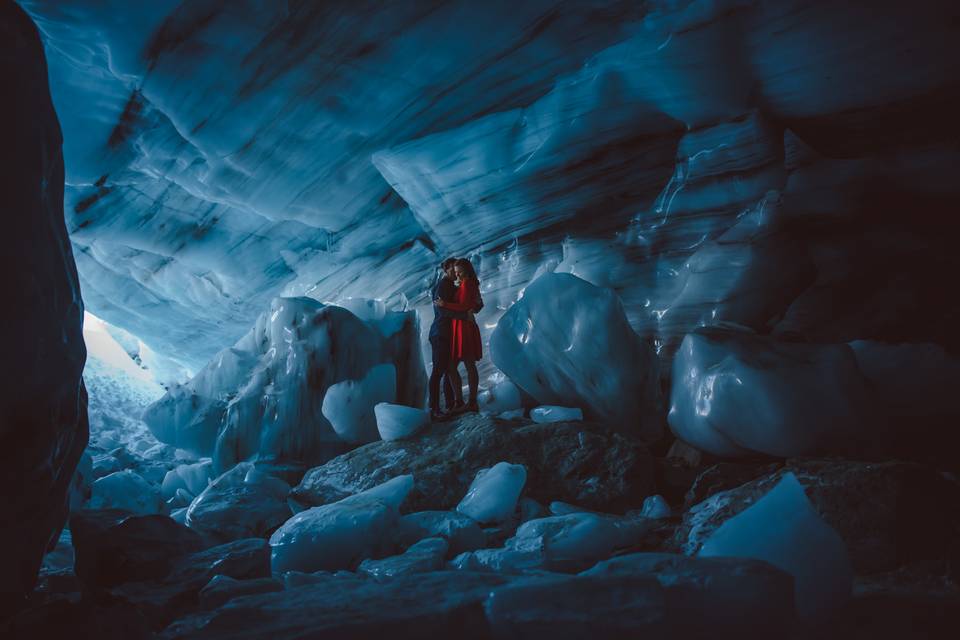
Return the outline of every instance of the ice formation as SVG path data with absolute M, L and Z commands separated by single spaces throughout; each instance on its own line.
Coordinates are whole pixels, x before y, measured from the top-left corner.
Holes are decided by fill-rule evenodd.
M 384 440 L 398 440 L 411 437 L 429 424 L 429 416 L 426 411 L 411 407 L 382 402 L 375 406 L 376 423 L 380 436 Z
M 240 463 L 214 480 L 191 501 L 185 515 L 185 525 L 221 543 L 245 538 L 266 536 L 290 518 L 291 512 L 286 500 L 290 487 L 282 480 L 259 471 L 250 463 Z
M 360 381 L 348 380 L 334 384 L 329 388 L 324 396 L 321 411 L 339 437 L 346 442 L 362 444 L 374 441 L 380 437 L 374 407 L 379 404 L 393 401 L 396 397 L 396 368 L 389 364 L 373 366 Z
M 180 465 L 166 473 L 161 485 L 161 493 L 164 500 L 169 500 L 182 491 L 192 498 L 196 496 L 206 489 L 213 473 L 212 461 L 205 460 L 194 464 Z
M 503 547 L 498 549 L 483 549 L 463 554 L 454 559 L 453 563 L 458 569 L 471 570 L 502 571 L 510 573 L 537 570 L 572 572 L 584 570 L 598 561 L 609 557 L 619 549 L 627 547 L 634 543 L 649 526 L 642 520 L 614 517 L 597 513 L 579 512 L 531 520 L 521 525 Z
M 654 440 L 661 433 L 661 423 L 658 417 L 659 393 L 656 358 L 653 348 L 635 333 L 628 322 L 619 298 L 613 291 L 595 286 L 568 274 L 545 274 L 526 287 L 522 298 L 507 311 L 490 337 L 491 359 L 514 383 L 542 403 L 559 405 L 574 404 L 583 408 L 585 415 Z
M 410 547 L 403 554 L 378 560 L 364 560 L 357 569 L 358 573 L 380 578 L 396 576 L 411 573 L 420 573 L 440 570 L 443 566 L 445 557 L 448 551 L 449 544 L 444 538 L 434 537 L 421 540 Z
M 521 394 L 519 388 L 509 380 L 503 380 L 491 386 L 489 389 L 479 393 L 478 398 L 478 403 L 481 411 L 493 414 L 502 414 L 508 412 L 516 411 L 521 409 Z
M 640 515 L 647 518 L 655 519 L 670 518 L 672 511 L 669 505 L 661 495 L 652 495 L 644 499 Z
M 148 409 L 143 418 L 158 439 L 212 458 L 216 469 L 226 470 L 238 462 L 255 457 L 294 462 L 307 465 L 321 463 L 347 446 L 322 411 L 325 395 L 331 386 L 348 381 L 363 381 L 355 391 L 368 400 L 370 395 L 383 396 L 387 369 L 371 372 L 377 365 L 390 364 L 397 374 L 396 401 L 419 405 L 422 401 L 425 380 L 418 345 L 417 321 L 414 314 L 391 314 L 367 324 L 345 309 L 323 304 L 307 298 L 277 298 L 246 335 L 232 347 L 222 351 L 187 384 L 175 387 Z M 350 427 L 350 413 L 342 406 L 353 393 L 340 386 L 327 408 L 344 430 L 362 429 L 356 422 Z M 388 328 L 394 330 L 389 336 L 380 331 Z M 350 433 L 351 443 L 357 434 Z
M 534 422 L 543 423 L 575 421 L 579 421 L 583 420 L 583 414 L 580 408 L 574 408 L 558 406 L 544 405 L 532 409 L 530 413 L 530 417 Z
M 112 473 L 97 480 L 93 483 L 91 496 L 86 506 L 92 509 L 120 509 L 143 515 L 165 513 L 164 504 L 158 487 L 151 484 L 130 469 Z
M 796 606 L 799 616 L 808 619 L 824 619 L 847 602 L 851 595 L 853 572 L 845 544 L 835 530 L 825 523 L 814 510 L 797 478 L 791 473 L 786 473 L 775 487 L 753 505 L 726 522 L 705 541 L 699 552 L 701 557 L 746 557 L 767 561 L 794 576 Z
M 480 470 L 471 484 L 466 494 L 456 508 L 458 512 L 468 516 L 481 523 L 491 523 L 506 520 L 514 511 L 526 481 L 527 474 L 525 466 L 504 462 L 499 462 L 491 468 Z
M 272 568 L 274 572 L 295 571 L 311 572 L 343 569 L 354 570 L 362 560 L 382 558 L 394 547 L 399 519 L 398 509 L 414 484 L 412 476 L 401 476 L 369 490 L 334 503 L 308 509 L 297 514 L 285 522 L 270 538 L 272 553 Z
M 401 516 L 398 529 L 398 544 L 403 547 L 408 547 L 423 539 L 433 537 L 441 537 L 448 541 L 449 553 L 454 555 L 482 547 L 485 541 L 484 534 L 477 522 L 469 517 L 454 511 L 422 511 Z
M 858 366 L 853 350 L 846 345 L 824 345 L 791 343 L 737 329 L 703 328 L 685 337 L 674 364 L 668 421 L 673 432 L 685 442 L 716 455 L 733 456 L 756 452 L 779 456 L 803 455 L 818 450 L 845 447 L 858 439 L 871 437 L 870 429 L 878 426 L 870 389 Z

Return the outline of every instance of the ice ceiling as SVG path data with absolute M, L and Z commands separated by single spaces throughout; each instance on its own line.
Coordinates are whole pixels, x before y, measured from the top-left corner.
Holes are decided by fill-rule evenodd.
M 23 1 L 45 38 L 53 97 L 64 133 L 67 218 L 88 310 L 195 369 L 240 338 L 277 295 L 305 295 L 327 302 L 352 297 L 384 299 L 389 308 L 424 307 L 434 264 L 446 255 L 470 255 L 478 262 L 487 306 L 480 319 L 488 330 L 536 274 L 558 269 L 618 290 L 635 330 L 672 352 L 692 326 L 728 320 L 765 332 L 822 341 L 874 338 L 955 344 L 956 309 L 931 275 L 957 271 L 945 222 L 956 206 L 959 57 L 955 56 L 956 25 L 947 3 L 818 2 L 813 0 L 692 2 L 548 1 L 363 2 L 92 1 Z

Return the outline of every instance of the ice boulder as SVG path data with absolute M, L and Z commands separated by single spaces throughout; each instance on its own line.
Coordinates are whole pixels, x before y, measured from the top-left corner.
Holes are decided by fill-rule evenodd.
M 668 418 L 671 429 L 682 440 L 704 451 L 721 456 L 740 456 L 756 452 L 785 457 L 802 455 L 817 451 L 850 447 L 861 438 L 875 435 L 878 426 L 867 381 L 861 373 L 852 349 L 844 344 L 819 345 L 787 342 L 732 328 L 710 327 L 699 329 L 685 337 L 673 365 L 671 403 Z M 864 434 L 865 428 L 875 430 Z
M 390 553 L 395 546 L 400 518 L 398 510 L 413 488 L 413 476 L 405 474 L 337 502 L 308 509 L 297 514 L 285 522 L 270 538 L 273 572 L 293 571 L 310 572 L 320 571 L 354 570 L 362 560 L 382 558 Z
M 414 475 L 407 474 L 398 476 L 364 491 L 342 499 L 339 503 L 358 503 L 372 498 L 383 502 L 398 511 L 414 487 Z
M 188 527 L 220 542 L 224 542 L 255 537 L 265 537 L 271 533 L 292 515 L 286 500 L 290 487 L 282 480 L 257 470 L 252 463 L 242 463 L 220 476 L 194 498 L 186 512 L 185 522 Z
M 583 421 L 583 412 L 578 408 L 544 405 L 531 409 L 530 416 L 534 422 L 541 423 Z
M 175 386 L 145 411 L 143 418 L 158 440 L 213 458 L 215 470 L 221 472 L 258 455 L 261 460 L 289 461 L 308 466 L 322 463 L 372 434 L 361 418 L 366 411 L 354 411 L 352 405 L 382 398 L 389 389 L 387 369 L 374 370 L 381 364 L 394 367 L 395 393 L 389 400 L 414 406 L 421 405 L 425 387 L 425 374 L 420 353 L 418 321 L 415 312 L 392 312 L 375 321 L 365 322 L 346 309 L 307 298 L 276 298 L 244 337 L 233 346 L 220 352 L 186 384 Z M 324 411 L 326 394 L 335 385 L 352 382 L 336 388 Z M 335 429 L 327 414 L 338 423 Z
M 180 491 L 184 491 L 191 496 L 196 496 L 207 487 L 213 472 L 212 461 L 206 460 L 194 464 L 180 465 L 166 473 L 161 486 L 161 494 L 165 500 L 171 499 Z
M 795 601 L 798 614 L 804 619 L 823 619 L 846 603 L 851 595 L 853 572 L 846 546 L 836 531 L 824 522 L 813 508 L 794 473 L 786 473 L 775 487 L 753 505 L 724 523 L 704 543 L 699 552 L 701 557 L 742 557 L 763 560 L 793 575 L 795 582 Z
M 551 273 L 540 276 L 525 289 L 523 296 L 504 314 L 490 338 L 491 357 L 495 365 L 523 390 L 543 404 L 581 406 L 587 418 L 608 423 L 613 427 L 635 433 L 646 439 L 655 440 L 662 432 L 657 360 L 653 347 L 635 333 L 627 320 L 620 300 L 613 290 L 595 286 L 570 274 Z
M 658 519 L 669 518 L 672 513 L 670 506 L 662 496 L 658 495 L 653 495 L 645 498 L 640 513 L 641 517 L 653 519 Z
M 270 537 L 272 571 L 276 573 L 287 571 L 315 572 L 320 571 L 353 570 L 365 559 L 382 557 L 389 554 L 398 520 L 398 512 L 382 500 L 370 498 L 346 503 L 340 502 L 308 509 L 290 518 Z
M 125 470 L 112 473 L 97 480 L 93 483 L 91 497 L 86 506 L 90 509 L 118 509 L 141 515 L 164 513 L 164 504 L 158 487 L 152 485 L 133 471 Z
M 402 547 L 409 547 L 423 539 L 434 537 L 440 537 L 448 541 L 450 554 L 454 555 L 479 548 L 484 545 L 485 535 L 475 520 L 462 514 L 452 511 L 422 511 L 401 516 L 398 532 L 398 544 Z
M 396 367 L 391 364 L 373 366 L 360 381 L 347 380 L 331 385 L 324 397 L 321 410 L 339 437 L 349 443 L 362 444 L 372 442 L 380 438 L 374 408 L 377 404 L 391 402 L 396 398 Z
M 358 568 L 358 573 L 364 574 L 374 577 L 391 577 L 413 573 L 422 573 L 442 569 L 449 545 L 445 539 L 438 537 L 424 539 L 414 544 L 402 554 L 378 560 L 367 559 L 362 562 Z
M 635 545 L 653 525 L 642 519 L 624 518 L 588 512 L 577 512 L 532 520 L 521 525 L 503 548 L 481 550 L 463 554 L 454 559 L 453 564 L 458 569 L 515 573 L 538 570 L 565 572 L 581 571 L 625 548 Z
M 521 393 L 518 387 L 514 383 L 509 380 L 502 380 L 489 388 L 478 395 L 478 402 L 480 410 L 494 415 L 521 409 L 522 405 Z
M 376 405 L 374 409 L 376 417 L 376 425 L 382 439 L 387 441 L 405 439 L 414 435 L 429 424 L 429 416 L 426 411 L 410 407 L 383 402 Z
M 480 470 L 471 484 L 465 496 L 456 507 L 457 511 L 481 523 L 492 523 L 506 520 L 514 513 L 520 495 L 526 482 L 526 468 L 522 465 L 499 462 L 491 468 Z

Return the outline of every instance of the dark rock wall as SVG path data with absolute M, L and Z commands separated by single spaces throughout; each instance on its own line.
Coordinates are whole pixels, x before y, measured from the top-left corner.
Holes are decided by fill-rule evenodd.
M 68 485 L 88 438 L 86 394 L 81 377 L 86 353 L 81 331 L 83 309 L 75 264 L 63 217 L 64 172 L 60 126 L 49 95 L 46 63 L 37 28 L 14 2 L 0 2 L 0 71 L 4 96 L 0 103 L 0 218 L 4 234 L 0 261 L 0 298 L 3 302 L 0 347 L 0 485 L 5 493 L 4 507 L 0 513 L 0 612 L 15 605 L 18 597 L 32 588 L 45 550 L 61 529 L 67 514 Z

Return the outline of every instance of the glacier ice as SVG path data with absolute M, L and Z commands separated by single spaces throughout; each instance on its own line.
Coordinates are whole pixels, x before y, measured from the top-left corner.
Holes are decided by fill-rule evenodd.
M 576 421 L 583 421 L 583 414 L 581 409 L 568 407 L 545 405 L 534 408 L 530 412 L 530 417 L 534 422 L 541 423 Z
M 424 410 L 406 406 L 393 404 L 386 402 L 381 402 L 374 407 L 376 419 L 376 425 L 382 440 L 398 440 L 411 437 L 427 426 L 430 422 L 428 413 Z
M 613 291 L 595 286 L 568 274 L 544 274 L 526 288 L 521 299 L 504 314 L 490 338 L 491 359 L 511 380 L 541 403 L 558 405 L 571 404 L 582 407 L 587 417 L 606 422 L 617 428 L 654 440 L 661 433 L 662 425 L 658 416 L 659 390 L 656 357 L 652 346 L 641 339 L 628 323 L 620 300 Z
M 478 394 L 478 403 L 481 411 L 495 415 L 518 410 L 522 408 L 520 390 L 516 385 L 509 380 L 503 380 Z
M 389 363 L 372 367 L 361 381 L 346 380 L 332 385 L 324 396 L 321 411 L 339 437 L 346 442 L 363 444 L 377 440 L 379 436 L 374 408 L 376 404 L 390 402 L 396 398 L 396 368 Z
M 403 553 L 399 555 L 377 560 L 366 559 L 361 563 L 356 571 L 360 574 L 364 574 L 374 577 L 391 577 L 413 573 L 420 573 L 442 569 L 449 545 L 445 538 L 433 537 L 421 540 L 411 546 Z
M 321 463 L 348 447 L 322 411 L 324 399 L 331 386 L 348 381 L 362 381 L 359 388 L 340 387 L 326 408 L 345 430 L 363 428 L 355 423 L 349 427 L 351 413 L 343 408 L 348 397 L 382 395 L 387 369 L 370 372 L 379 365 L 392 365 L 396 378 L 396 402 L 421 406 L 426 383 L 418 343 L 417 318 L 412 312 L 390 312 L 372 327 L 347 310 L 306 298 L 276 298 L 248 333 L 232 347 L 222 351 L 185 385 L 174 387 L 144 412 L 144 420 L 159 440 L 213 458 L 215 470 L 222 471 L 251 458 L 292 462 L 308 466 Z
M 401 517 L 398 527 L 398 544 L 402 547 L 408 547 L 425 538 L 440 537 L 448 541 L 449 553 L 454 555 L 479 548 L 484 544 L 485 536 L 477 522 L 469 517 L 454 511 L 424 511 L 407 514 Z
M 723 524 L 707 538 L 699 552 L 701 557 L 746 557 L 767 561 L 794 576 L 796 610 L 805 619 L 823 619 L 845 604 L 851 596 L 853 571 L 845 544 L 835 530 L 823 522 L 807 498 L 803 488 L 793 473 L 787 472 L 777 485 L 755 503 Z
M 668 423 L 678 438 L 698 448 L 720 456 L 735 456 L 756 452 L 780 456 L 802 455 L 821 449 L 836 449 L 875 434 L 862 432 L 878 426 L 870 390 L 851 348 L 844 344 L 827 345 L 792 343 L 734 328 L 707 327 L 686 335 L 674 362 Z
M 365 559 L 379 559 L 389 554 L 395 548 L 400 519 L 399 509 L 413 487 L 414 479 L 410 474 L 396 477 L 386 482 L 336 502 L 301 511 L 285 522 L 270 538 L 273 572 L 296 571 L 303 572 L 353 570 Z
M 360 503 L 372 499 L 379 500 L 398 511 L 414 487 L 414 475 L 407 474 L 398 476 L 364 491 L 342 499 L 338 503 L 345 504 Z
M 86 506 L 91 509 L 121 509 L 140 515 L 156 514 L 165 512 L 164 505 L 160 492 L 159 487 L 152 485 L 139 475 L 130 470 L 125 470 L 112 473 L 98 479 L 93 483 L 91 496 Z
M 213 474 L 212 461 L 206 460 L 192 464 L 180 465 L 166 473 L 161 485 L 161 493 L 164 499 L 168 500 L 176 495 L 181 490 L 192 496 L 196 496 L 206 488 Z
M 641 509 L 640 515 L 646 518 L 657 519 L 668 518 L 672 515 L 672 510 L 663 497 L 659 495 L 653 495 L 645 498 Z
M 651 526 L 642 519 L 622 518 L 587 512 L 576 512 L 531 520 L 521 525 L 503 547 L 498 549 L 483 549 L 462 554 L 453 560 L 453 567 L 463 570 L 498 571 L 513 573 L 540 570 L 564 572 L 575 572 L 583 570 L 623 549 L 635 544 Z
M 523 465 L 500 462 L 490 468 L 478 471 L 465 496 L 456 507 L 456 511 L 468 516 L 481 523 L 492 523 L 504 521 L 513 514 L 526 481 L 527 472 Z
M 225 542 L 254 537 L 263 537 L 271 533 L 292 515 L 286 499 L 290 488 L 283 480 L 257 470 L 252 463 L 240 463 L 214 480 L 191 501 L 185 515 L 185 525 L 220 542 Z

